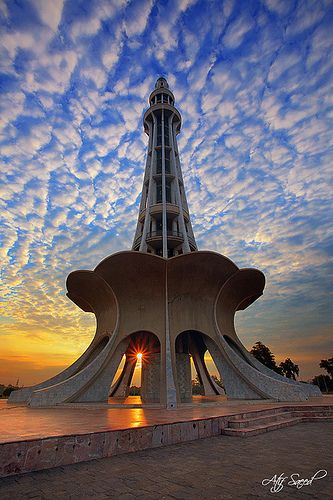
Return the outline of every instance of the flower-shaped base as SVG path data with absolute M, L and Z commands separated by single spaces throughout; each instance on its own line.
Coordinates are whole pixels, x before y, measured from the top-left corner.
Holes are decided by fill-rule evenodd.
M 12 393 L 10 401 L 26 401 L 33 406 L 44 406 L 70 402 L 106 402 L 109 396 L 124 398 L 128 392 L 138 354 L 142 363 L 141 389 L 143 403 L 158 403 L 164 407 L 173 408 L 180 403 L 190 401 L 192 392 L 190 358 L 192 358 L 206 395 L 218 395 L 224 392 L 209 375 L 204 356 L 208 349 L 224 384 L 224 388 L 228 397 L 244 399 L 273 399 L 281 401 L 303 401 L 309 396 L 319 395 L 316 387 L 295 382 L 279 375 L 263 366 L 249 353 L 238 339 L 234 326 L 234 318 L 236 311 L 246 308 L 262 294 L 265 284 L 264 274 L 255 269 L 240 269 L 229 259 L 217 253 L 200 251 L 165 259 L 152 254 L 131 251 L 115 253 L 104 260 L 93 271 L 75 271 L 69 275 L 67 281 L 68 297 L 84 311 L 95 313 L 97 325 L 95 337 L 86 351 L 76 362 L 63 372 L 44 383 Z M 114 384 L 110 387 L 124 354 L 126 358 L 122 371 Z

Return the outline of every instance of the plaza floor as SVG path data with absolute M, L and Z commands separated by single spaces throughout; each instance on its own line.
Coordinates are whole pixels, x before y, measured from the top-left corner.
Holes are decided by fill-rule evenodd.
M 288 404 L 255 400 L 238 401 L 221 399 L 219 403 L 211 398 L 195 397 L 192 404 L 184 405 L 174 410 L 167 410 L 159 408 L 139 407 L 115 407 L 111 404 L 64 405 L 50 408 L 30 408 L 25 405 L 11 404 L 4 400 L 0 400 L 0 443 L 24 441 L 28 439 L 34 439 L 68 435 L 129 429 L 155 425 L 166 424 L 233 415 L 253 409 L 258 410 L 283 406 Z M 333 394 L 319 398 L 312 398 L 306 402 L 294 403 L 292 405 L 308 406 L 333 405 Z M 133 398 L 132 403 L 137 404 L 138 400 Z
M 215 437 L 227 434 L 247 435 L 265 432 L 289 425 L 299 424 L 303 421 L 311 422 L 315 420 L 318 426 L 324 420 L 332 424 L 333 396 L 325 396 L 298 403 L 282 403 L 254 400 L 239 401 L 201 397 L 194 398 L 192 404 L 180 405 L 177 409 L 171 410 L 153 407 L 142 407 L 133 399 L 121 408 L 113 404 L 91 404 L 79 405 L 71 404 L 46 408 L 34 408 L 0 401 L 0 477 L 54 468 L 87 461 L 183 443 L 201 439 Z M 244 430 L 244 422 L 248 417 L 252 423 Z
M 146 499 L 203 499 L 207 500 L 222 499 L 242 500 L 259 498 L 302 499 L 324 500 L 333 498 L 333 422 L 302 424 L 249 438 L 244 440 L 226 436 L 220 436 L 96 460 L 0 479 L 0 500 L 41 499 L 101 499 L 112 498 L 126 500 L 139 498 Z M 319 470 L 327 470 L 327 476 L 299 489 L 294 485 L 286 484 L 292 482 L 292 474 L 300 474 L 293 479 L 311 478 Z M 287 478 L 283 482 L 281 491 L 272 494 L 269 490 L 272 485 L 262 486 L 262 480 L 282 475 Z

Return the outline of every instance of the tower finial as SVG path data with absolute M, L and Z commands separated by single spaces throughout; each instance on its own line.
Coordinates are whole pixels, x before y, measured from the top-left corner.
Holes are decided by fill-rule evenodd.
M 155 89 L 166 88 L 168 89 L 169 87 L 167 80 L 163 77 L 159 77 L 156 82 L 155 87 Z

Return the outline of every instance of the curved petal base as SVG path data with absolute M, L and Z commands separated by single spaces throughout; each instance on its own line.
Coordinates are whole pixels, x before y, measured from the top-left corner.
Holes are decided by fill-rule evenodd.
M 117 253 L 103 260 L 94 271 L 75 271 L 69 275 L 67 281 L 68 297 L 84 311 L 92 312 L 96 315 L 97 326 L 95 337 L 85 353 L 72 365 L 60 374 L 36 386 L 13 392 L 10 397 L 11 402 L 26 402 L 32 406 L 46 406 L 72 402 L 107 402 L 109 395 L 120 398 L 126 396 L 133 375 L 137 351 L 142 354 L 142 370 L 141 381 L 142 401 L 149 403 L 157 403 L 168 408 L 175 408 L 178 403 L 191 401 L 192 396 L 191 357 L 206 396 L 226 393 L 228 397 L 243 399 L 273 399 L 279 401 L 304 401 L 310 396 L 321 396 L 318 388 L 309 384 L 302 384 L 278 375 L 262 365 L 246 350 L 239 340 L 234 327 L 234 318 L 236 311 L 245 309 L 262 294 L 265 284 L 264 275 L 257 269 L 240 269 L 231 261 L 222 255 L 212 252 L 194 252 L 167 259 L 145 253 L 129 251 Z M 223 381 L 224 390 L 210 376 L 204 355 L 208 351 Z M 122 373 L 111 388 L 112 383 L 124 354 L 127 358 Z

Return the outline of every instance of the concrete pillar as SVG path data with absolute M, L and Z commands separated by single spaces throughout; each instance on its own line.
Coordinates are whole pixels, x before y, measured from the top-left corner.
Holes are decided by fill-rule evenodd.
M 192 402 L 192 387 L 191 374 L 190 355 L 187 353 L 176 353 L 176 359 L 177 377 L 179 394 L 181 402 Z
M 136 359 L 132 361 L 126 359 L 126 361 L 122 372 L 119 378 L 111 389 L 110 396 L 116 398 L 125 398 L 129 395 L 129 391 L 131 382 L 133 375 L 136 363 Z
M 151 353 L 147 359 L 147 360 L 142 359 L 141 384 L 141 397 L 143 403 L 160 403 L 160 379 L 161 361 L 161 357 L 160 353 Z
M 195 340 L 190 338 L 190 350 L 195 367 L 196 370 L 201 383 L 204 389 L 204 395 L 216 395 L 216 391 L 214 389 L 208 372 L 204 360 L 204 349 L 200 349 L 196 344 Z

